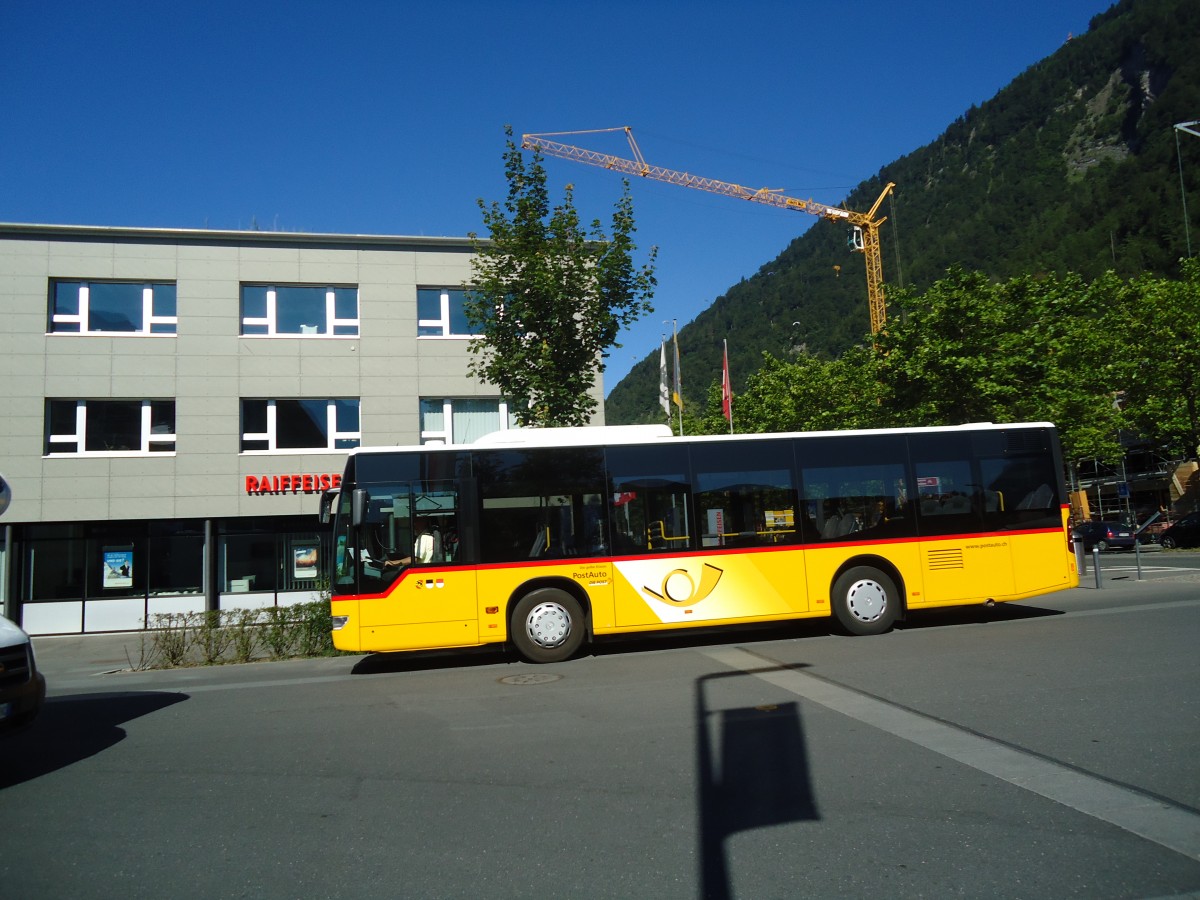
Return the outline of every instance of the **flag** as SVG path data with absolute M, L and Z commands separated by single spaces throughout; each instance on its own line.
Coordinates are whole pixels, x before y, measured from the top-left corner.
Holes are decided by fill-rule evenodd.
M 722 392 L 722 409 L 724 417 L 732 424 L 732 393 L 730 379 L 727 344 L 725 340 L 723 352 L 723 362 L 721 388 Z
M 671 413 L 668 389 L 667 370 L 667 365 L 665 351 L 665 341 L 661 344 L 660 363 L 660 379 L 659 402 L 669 420 Z
M 682 410 L 682 391 L 681 382 L 680 359 L 677 335 L 676 333 L 673 340 L 674 352 L 674 377 L 672 397 L 673 402 Z

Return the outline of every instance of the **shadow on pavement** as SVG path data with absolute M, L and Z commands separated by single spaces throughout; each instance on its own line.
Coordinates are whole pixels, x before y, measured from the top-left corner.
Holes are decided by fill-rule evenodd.
M 740 832 L 795 822 L 820 820 L 798 702 L 727 708 L 710 696 L 721 681 L 757 676 L 761 673 L 803 669 L 804 665 L 771 667 L 749 672 L 724 672 L 700 677 L 695 685 L 699 823 L 700 827 L 698 854 L 700 862 L 701 896 L 707 900 L 727 900 L 735 895 L 728 859 L 728 841 Z
M 650 633 L 603 636 L 585 647 L 579 655 L 600 657 L 667 649 L 685 649 L 834 636 L 843 637 L 832 618 L 818 618 L 733 626 L 718 626 L 658 631 Z M 368 675 L 487 666 L 500 664 L 527 665 L 514 651 L 501 645 L 438 650 L 369 653 L 352 666 L 351 674 Z M 1062 610 L 1002 603 L 989 608 L 979 605 L 941 609 L 910 611 L 907 619 L 896 623 L 896 630 L 906 630 L 1024 620 L 1065 614 Z
M 423 651 L 385 652 L 370 653 L 358 661 L 351 669 L 351 673 L 357 675 L 368 675 L 444 669 L 467 668 L 521 661 L 514 653 L 505 651 L 501 646 L 491 645 L 486 647 Z
M 157 692 L 113 692 L 50 698 L 32 724 L 21 731 L 0 739 L 0 789 L 43 776 L 97 754 L 122 741 L 126 733 L 121 724 L 188 699 L 188 694 Z
M 989 608 L 979 605 L 941 609 L 910 611 L 906 619 L 896 623 L 897 630 L 910 630 L 931 627 L 945 627 L 957 625 L 972 625 L 1025 620 L 1066 614 L 1062 609 L 1053 609 L 1010 603 L 1001 603 Z

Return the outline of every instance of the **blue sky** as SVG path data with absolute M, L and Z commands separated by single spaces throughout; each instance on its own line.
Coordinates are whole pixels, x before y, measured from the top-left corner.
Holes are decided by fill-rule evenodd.
M 945 0 L 804 2 L 775 0 L 575 3 L 532 0 L 433 3 L 281 0 L 207 0 L 197 4 L 120 0 L 0 1 L 0 221 L 31 223 L 453 236 L 484 231 L 476 200 L 503 198 L 503 126 L 510 123 L 517 134 L 631 126 L 649 163 L 835 205 L 885 164 L 935 139 L 949 123 L 1086 28 L 1109 0 Z M 751 275 L 817 219 L 652 181 L 633 184 L 638 243 L 659 248 L 655 312 L 627 331 L 607 362 L 606 392 L 656 346 L 673 319 L 683 326 L 740 279 Z M 550 158 L 546 163 L 554 198 L 571 182 L 582 218 L 607 220 L 620 191 L 619 176 L 578 163 Z M 625 141 L 581 138 L 570 142 L 625 153 Z

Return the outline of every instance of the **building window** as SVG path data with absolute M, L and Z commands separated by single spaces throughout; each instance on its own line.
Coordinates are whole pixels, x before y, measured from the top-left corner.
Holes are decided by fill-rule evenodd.
M 508 402 L 499 399 L 469 398 L 453 399 L 424 399 L 420 400 L 421 434 L 421 443 L 467 444 L 473 442 L 485 434 L 517 427 L 516 418 L 510 413 Z
M 267 452 L 293 450 L 336 450 L 356 448 L 360 445 L 359 399 L 242 399 L 241 404 L 242 431 L 241 452 Z
M 359 335 L 358 291 L 356 287 L 244 284 L 241 289 L 242 334 L 246 336 L 340 336 L 355 337 Z
M 127 334 L 175 335 L 177 331 L 176 298 L 176 284 L 170 283 L 81 281 L 77 280 L 53 280 L 51 284 L 49 331 L 55 333 Z
M 417 294 L 418 304 L 418 337 L 437 337 L 468 336 L 479 333 L 468 322 L 464 309 L 467 291 L 461 289 L 439 288 L 418 288 Z
M 99 400 L 51 399 L 46 401 L 46 454 L 134 454 L 175 453 L 175 400 Z

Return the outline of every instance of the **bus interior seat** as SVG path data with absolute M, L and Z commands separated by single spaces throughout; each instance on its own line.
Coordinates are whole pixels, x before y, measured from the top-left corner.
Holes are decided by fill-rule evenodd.
M 529 553 L 529 558 L 539 558 L 547 554 L 550 544 L 550 530 L 548 526 L 544 526 L 539 528 L 536 536 Z
M 665 526 L 663 520 L 650 522 L 647 528 L 647 549 L 663 549 L 666 545 Z
M 1050 507 L 1053 496 L 1053 489 L 1047 484 L 1044 483 L 1024 497 L 1017 506 L 1017 510 L 1038 509 L 1044 509 Z
M 970 498 L 961 494 L 954 494 L 949 497 L 943 507 L 943 512 L 947 514 L 969 514 L 972 510 Z

